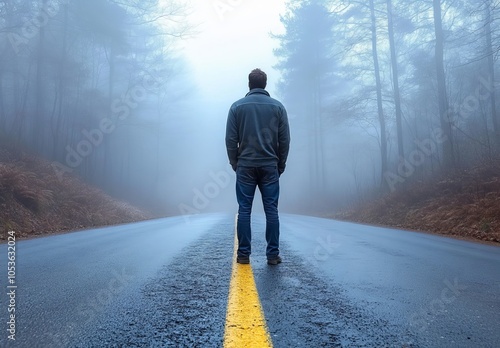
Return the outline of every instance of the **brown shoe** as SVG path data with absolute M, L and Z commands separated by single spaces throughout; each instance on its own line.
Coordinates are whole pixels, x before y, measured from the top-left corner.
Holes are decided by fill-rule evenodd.
M 242 264 L 248 264 L 250 263 L 250 259 L 249 256 L 237 256 L 237 263 Z
M 279 256 L 275 256 L 277 257 L 268 258 L 267 260 L 267 264 L 270 265 L 276 265 L 281 263 L 282 261 L 281 257 Z

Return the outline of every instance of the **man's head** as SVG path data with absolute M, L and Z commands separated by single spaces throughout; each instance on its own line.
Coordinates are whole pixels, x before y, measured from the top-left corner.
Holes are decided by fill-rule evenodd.
M 267 77 L 266 73 L 261 70 L 257 68 L 257 69 L 252 70 L 250 74 L 249 75 L 249 86 L 250 90 L 254 89 L 255 88 L 260 88 L 265 89 L 265 88 L 267 84 Z

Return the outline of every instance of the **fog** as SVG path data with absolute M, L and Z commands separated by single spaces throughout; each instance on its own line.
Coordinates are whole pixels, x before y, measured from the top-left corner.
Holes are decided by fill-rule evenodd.
M 232 1 L 110 0 L 34 1 L 0 1 L 0 145 L 30 150 L 49 161 L 61 181 L 68 175 L 76 175 L 120 199 L 124 199 L 159 216 L 196 214 L 219 211 L 236 212 L 235 176 L 228 162 L 224 141 L 227 114 L 231 104 L 248 92 L 248 73 L 258 67 L 268 73 L 268 91 L 287 107 L 291 131 L 291 148 L 286 170 L 281 179 L 280 211 L 307 214 L 332 214 L 455 168 L 462 168 L 499 156 L 500 135 L 495 76 L 499 49 L 499 2 L 487 0 L 461 2 L 429 0 L 410 4 L 397 0 L 371 0 L 362 5 L 356 1 Z M 261 210 L 260 197 L 256 197 L 255 209 Z

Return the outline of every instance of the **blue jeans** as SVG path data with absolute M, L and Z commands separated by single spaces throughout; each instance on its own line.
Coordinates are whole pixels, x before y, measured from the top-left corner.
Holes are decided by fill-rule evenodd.
M 276 257 L 279 253 L 279 222 L 278 211 L 279 189 L 279 174 L 276 166 L 256 167 L 244 167 L 238 166 L 236 172 L 236 190 L 237 200 L 239 205 L 237 225 L 238 248 L 237 252 L 238 256 L 250 256 L 251 252 L 251 211 L 256 187 L 258 187 L 261 193 L 266 219 L 266 239 L 267 243 L 266 254 L 267 258 L 271 258 Z

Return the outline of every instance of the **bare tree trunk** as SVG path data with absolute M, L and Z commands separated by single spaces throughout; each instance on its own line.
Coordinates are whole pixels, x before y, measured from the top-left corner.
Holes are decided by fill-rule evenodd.
M 396 112 L 397 137 L 398 143 L 398 154 L 401 162 L 404 158 L 404 145 L 403 141 L 402 118 L 401 101 L 399 83 L 399 73 L 397 57 L 396 52 L 394 35 L 393 16 L 393 11 L 392 0 L 387 0 L 388 24 L 389 41 L 390 45 L 391 58 L 391 62 L 393 75 L 393 79 L 394 97 Z
M 28 94 L 28 87 L 30 82 L 29 78 L 25 79 L 25 86 L 22 86 L 21 80 L 16 77 L 20 75 L 20 60 L 16 58 L 13 50 L 8 50 L 5 55 L 11 59 L 10 65 L 10 69 L 14 78 L 10 77 L 9 81 L 12 85 L 12 97 L 10 105 L 11 116 L 7 117 L 11 119 L 9 132 L 13 138 L 15 148 L 16 147 L 30 142 L 30 137 L 29 127 L 27 133 L 25 128 L 26 124 L 26 105 Z M 11 27 L 15 25 L 15 16 L 12 3 L 6 2 L 5 5 L 5 17 L 7 21 L 7 25 Z M 30 76 L 32 65 L 28 60 L 28 69 L 27 76 Z
M 27 118 L 26 116 L 27 112 L 27 105 L 30 88 L 30 80 L 28 79 L 24 82 L 24 86 L 21 87 L 21 82 L 19 78 L 14 78 L 14 98 L 15 118 L 12 124 L 12 132 L 16 137 L 16 148 L 31 141 L 30 137 L 31 133 L 29 125 L 26 128 L 26 124 Z M 13 68 L 17 75 L 19 67 L 19 64 L 15 60 Z M 28 71 L 27 76 L 31 75 L 32 66 L 31 61 L 28 67 Z
M 36 86 L 36 108 L 34 114 L 34 118 L 32 133 L 32 143 L 37 151 L 44 153 L 45 138 L 47 135 L 45 131 L 46 127 L 45 117 L 44 102 L 45 95 L 44 90 L 43 72 L 45 65 L 45 57 L 44 53 L 45 45 L 45 28 L 42 24 L 39 29 L 39 39 L 37 63 Z M 48 0 L 41 0 L 41 4 L 42 8 L 45 8 Z
M 315 125 L 315 151 L 316 155 L 317 177 L 317 183 L 319 191 L 324 193 L 326 188 L 325 174 L 324 172 L 325 168 L 324 164 L 323 143 L 322 114 L 321 113 L 321 86 L 319 77 L 315 75 L 314 98 Z M 317 56 L 317 62 L 319 59 Z
M 374 0 L 370 0 L 371 23 L 372 35 L 372 50 L 374 65 L 374 69 L 376 81 L 377 104 L 378 116 L 380 127 L 380 138 L 381 160 L 381 188 L 385 190 L 387 185 L 383 175 L 387 172 L 388 165 L 387 146 L 387 142 L 385 118 L 383 110 L 382 95 L 382 90 L 379 65 L 377 45 L 376 19 L 375 14 Z
M 57 111 L 56 115 L 54 115 L 55 119 L 53 131 L 54 142 L 53 143 L 53 158 L 58 158 L 59 154 L 58 152 L 61 147 L 60 144 L 61 136 L 61 127 L 63 115 L 63 106 L 65 98 L 65 80 L 67 57 L 68 26 L 69 15 L 68 10 L 68 4 L 63 4 L 63 13 L 64 17 L 63 24 L 63 41 L 61 55 L 61 60 L 59 68 L 58 100 Z
M 12 88 L 17 85 L 12 80 L 12 76 L 17 69 L 18 59 L 15 59 L 14 50 L 7 45 L 7 40 L 3 40 L 1 47 L 2 47 L 2 55 L 0 71 L 0 126 L 2 133 L 8 133 L 7 126 L 8 122 L 12 125 L 15 119 L 17 105 L 13 99 L 7 100 L 7 95 L 4 95 L 5 91 L 12 92 L 15 96 L 20 90 Z M 3 1 L 3 5 L 1 11 L 3 22 L 6 27 L 14 27 L 15 19 L 12 2 L 7 1 Z M 9 77 L 8 71 L 11 71 L 10 78 Z M 4 91 L 4 78 L 6 83 Z M 10 134 L 10 139 L 13 139 L 12 134 Z
M 439 112 L 440 124 L 446 139 L 442 146 L 443 158 L 443 165 L 445 170 L 448 170 L 456 165 L 455 158 L 452 134 L 452 125 L 448 118 L 448 111 L 449 107 L 447 98 L 446 83 L 446 79 L 444 65 L 444 34 L 442 26 L 442 21 L 441 0 L 433 0 L 435 34 L 436 38 L 435 51 L 435 58 L 437 78 Z
M 114 182 L 113 177 L 113 156 L 111 156 L 111 143 L 109 137 L 104 137 L 103 141 L 104 145 L 104 153 L 102 165 L 104 174 L 102 180 L 99 184 L 109 186 L 107 187 L 112 187 Z M 115 86 L 115 65 L 116 63 L 115 50 L 111 42 L 108 59 L 109 63 L 109 74 L 108 97 L 110 105 L 113 101 L 114 92 Z M 110 107 L 109 119 L 116 121 Z
M 309 139 L 309 149 L 308 147 L 309 155 L 310 184 L 311 191 L 315 197 L 318 192 L 318 165 L 316 147 L 316 121 L 315 104 L 315 100 L 313 91 L 314 83 L 307 81 L 311 84 L 307 87 L 310 93 L 309 97 L 307 101 L 306 114 L 310 119 L 309 123 L 306 128 L 310 130 L 307 135 Z
M 495 86 L 495 67 L 493 55 L 492 37 L 491 18 L 492 2 L 489 0 L 486 7 L 485 20 L 486 39 L 488 62 L 488 69 L 490 77 L 490 84 L 489 88 L 491 95 L 490 94 L 491 111 L 491 115 L 493 130 L 495 137 L 495 143 L 496 147 L 500 149 L 500 131 L 498 117 L 496 109 L 496 95 L 494 90 Z

